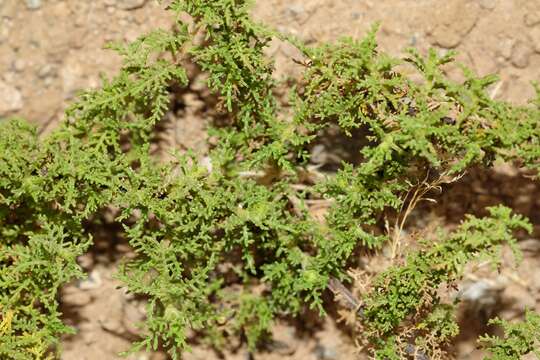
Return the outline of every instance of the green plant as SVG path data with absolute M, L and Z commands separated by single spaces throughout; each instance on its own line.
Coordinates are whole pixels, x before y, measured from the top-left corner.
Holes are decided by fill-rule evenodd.
M 409 255 L 404 265 L 392 267 L 380 274 L 374 282 L 371 294 L 366 298 L 363 313 L 367 324 L 366 329 L 373 336 L 372 342 L 380 342 L 383 348 L 389 345 L 386 339 L 390 335 L 390 347 L 396 349 L 394 330 L 412 315 L 416 317 L 412 329 L 404 333 L 413 337 L 420 348 L 427 352 L 431 350 L 428 346 L 430 342 L 443 343 L 450 340 L 460 332 L 452 314 L 454 310 L 452 306 L 442 304 L 438 292 L 442 284 L 453 285 L 463 274 L 464 266 L 480 256 L 488 259 L 495 265 L 499 264 L 501 244 L 507 243 L 517 250 L 511 231 L 521 228 L 532 231 L 531 225 L 520 216 L 512 216 L 510 209 L 500 206 L 488 209 L 491 217 L 480 219 L 471 216 L 455 231 L 449 235 L 440 234 L 443 240 L 433 244 L 426 243 L 424 249 Z
M 525 315 L 525 321 L 516 323 L 512 323 L 499 319 L 494 319 L 490 320 L 490 324 L 497 325 L 503 328 L 505 333 L 504 338 L 493 336 L 484 336 L 479 339 L 493 356 L 485 358 L 491 360 L 504 360 L 519 359 L 524 355 L 533 352 L 537 357 L 540 356 L 539 346 L 540 336 L 540 315 L 527 311 Z
M 107 207 L 117 209 L 117 218 L 137 258 L 123 263 L 118 276 L 131 291 L 148 298 L 147 319 L 137 348 L 156 349 L 161 344 L 175 360 L 189 345 L 189 333 L 203 334 L 213 346 L 222 346 L 228 336 L 244 335 L 253 350 L 278 316 L 299 316 L 308 306 L 324 315 L 325 305 L 322 296 L 331 281 L 344 281 L 355 251 L 361 248 L 379 249 L 391 242 L 392 234 L 384 230 L 384 218 L 398 215 L 402 228 L 417 183 L 436 186 L 474 166 L 491 166 L 496 159 L 519 162 L 534 171 L 540 168 L 540 96 L 525 107 L 491 99 L 486 90 L 497 78 L 479 78 L 463 66 L 464 82 L 454 82 L 445 75 L 443 67 L 454 60 L 452 52 L 441 57 L 432 50 L 425 58 L 412 49 L 404 61 L 377 51 L 374 28 L 363 40 L 347 39 L 314 47 L 273 32 L 249 19 L 248 2 L 236 0 L 175 0 L 168 6 L 173 15 L 185 11 L 194 20 L 191 26 L 179 22 L 174 30 L 157 30 L 127 45 L 112 45 L 125 60 L 120 73 L 97 90 L 84 92 L 66 112 L 66 119 L 52 135 L 38 140 L 35 129 L 18 120 L 1 122 L 0 148 L 0 271 L 1 296 L 0 354 L 18 359 L 43 358 L 58 346 L 58 336 L 70 330 L 60 322 L 57 293 L 61 285 L 82 274 L 75 260 L 91 246 L 91 237 L 83 225 Z M 377 277 L 372 291 L 359 301 L 364 334 L 377 358 L 395 358 L 421 352 L 425 358 L 458 333 L 451 305 L 443 303 L 436 294 L 442 284 L 456 283 L 467 263 L 481 257 L 494 256 L 503 244 L 514 245 L 513 231 L 531 228 L 526 220 L 503 207 L 494 207 L 487 218 L 468 217 L 455 232 L 441 235 L 437 244 L 423 243 L 422 248 Z M 216 110 L 222 120 L 210 129 L 217 141 L 208 154 L 212 168 L 201 165 L 200 154 L 174 154 L 174 160 L 164 164 L 150 152 L 154 128 L 168 110 L 171 87 L 188 85 L 189 79 L 181 64 L 190 61 L 208 75 L 207 86 L 219 100 Z M 309 150 L 331 128 L 349 137 L 362 132 L 357 162 L 343 162 L 337 172 L 321 178 L 309 165 Z M 263 52 L 274 35 L 302 50 L 304 71 L 285 102 L 275 94 L 282 82 L 272 79 L 273 65 Z M 326 199 L 331 205 L 323 222 L 317 221 L 309 210 L 309 200 Z M 421 75 L 423 82 L 413 82 L 397 66 L 408 66 Z

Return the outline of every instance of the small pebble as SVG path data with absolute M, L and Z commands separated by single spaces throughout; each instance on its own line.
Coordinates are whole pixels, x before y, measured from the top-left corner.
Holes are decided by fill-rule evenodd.
M 53 66 L 50 64 L 46 64 L 38 70 L 38 77 L 42 79 L 43 79 L 53 74 Z
M 40 8 L 42 4 L 41 1 L 42 0 L 26 0 L 26 4 L 28 9 L 32 10 L 36 10 Z
M 492 10 L 496 7 L 497 3 L 497 0 L 480 0 L 479 4 L 480 4 L 481 7 L 488 10 Z
M 496 282 L 484 279 L 480 279 L 472 283 L 465 284 L 462 289 L 458 294 L 458 298 L 468 304 L 468 308 L 476 314 L 486 313 L 487 314 L 491 313 L 498 302 L 500 298 L 501 294 L 504 289 L 504 283 L 500 282 Z
M 102 284 L 102 280 L 100 275 L 98 271 L 97 270 L 93 270 L 89 275 L 87 279 L 79 281 L 77 287 L 83 290 L 89 290 L 99 288 Z
M 508 60 L 512 54 L 512 51 L 515 45 L 515 40 L 513 39 L 507 38 L 500 41 L 497 47 L 498 51 L 502 57 L 503 59 L 502 61 Z
M 23 103 L 22 94 L 14 87 L 0 80 L 0 117 L 8 113 L 19 110 L 23 107 Z
M 285 356 L 294 354 L 299 346 L 299 340 L 296 335 L 296 331 L 294 327 L 288 325 L 282 324 L 276 324 L 274 329 L 272 331 L 272 340 L 268 344 L 268 349 L 270 352 Z
M 417 36 L 418 35 L 414 34 L 410 37 L 409 44 L 409 46 L 416 46 L 417 42 Z
M 13 65 L 13 69 L 17 72 L 22 72 L 26 66 L 26 62 L 22 59 L 19 58 L 14 61 L 12 67 Z
M 524 21 L 526 26 L 527 25 L 529 27 L 533 27 L 539 24 L 540 24 L 540 10 L 537 11 L 529 12 L 524 16 Z
M 516 43 L 512 49 L 511 61 L 514 66 L 518 68 L 526 68 L 529 64 L 529 58 L 532 52 L 530 48 L 525 43 L 520 41 Z
M 305 9 L 303 5 L 301 4 L 295 4 L 288 6 L 286 11 L 294 17 L 298 17 L 303 15 L 305 13 Z
M 338 359 L 338 355 L 336 350 L 334 348 L 319 344 L 315 347 L 314 351 L 315 355 L 316 356 L 318 360 L 334 360 Z
M 143 7 L 145 5 L 146 1 L 147 0 L 118 0 L 116 4 L 119 9 L 126 10 L 132 10 Z

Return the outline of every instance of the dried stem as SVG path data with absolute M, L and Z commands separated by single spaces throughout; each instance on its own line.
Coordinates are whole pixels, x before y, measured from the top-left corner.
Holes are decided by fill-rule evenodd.
M 328 284 L 328 288 L 335 296 L 337 300 L 341 300 L 341 303 L 346 307 L 351 310 L 353 310 L 358 317 L 363 320 L 365 317 L 361 303 L 351 292 L 351 291 L 344 286 L 339 280 L 334 277 L 330 277 Z M 415 344 L 408 343 L 405 347 L 404 351 L 408 355 L 413 356 L 415 360 L 430 360 L 429 356 L 424 353 L 420 350 L 416 348 Z

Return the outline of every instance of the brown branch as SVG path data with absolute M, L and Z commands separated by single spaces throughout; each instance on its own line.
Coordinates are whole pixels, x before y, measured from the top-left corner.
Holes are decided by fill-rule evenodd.
M 350 290 L 345 287 L 339 280 L 334 277 L 330 277 L 328 284 L 328 288 L 335 296 L 337 300 L 341 300 L 341 303 L 346 307 L 351 310 L 353 310 L 358 317 L 363 320 L 365 319 L 365 315 L 361 304 L 359 300 L 352 294 Z M 416 348 L 415 344 L 408 343 L 405 347 L 404 351 L 408 355 L 413 356 L 415 360 L 430 360 L 429 356 L 424 353 Z

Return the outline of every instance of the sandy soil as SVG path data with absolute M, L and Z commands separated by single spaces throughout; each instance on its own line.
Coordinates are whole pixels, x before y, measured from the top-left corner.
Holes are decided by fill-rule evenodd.
M 394 55 L 401 55 L 407 47 L 414 46 L 424 51 L 430 47 L 458 50 L 459 60 L 481 74 L 498 73 L 501 79 L 493 95 L 522 104 L 533 95 L 530 80 L 540 80 L 540 1 L 536 0 L 378 0 L 258 0 L 253 11 L 255 17 L 283 32 L 294 34 L 309 42 L 329 41 L 344 36 L 362 36 L 375 20 L 381 23 L 379 38 L 382 49 Z M 113 75 L 120 65 L 120 57 L 103 47 L 107 41 L 130 41 L 152 28 L 169 26 L 171 22 L 162 5 L 144 0 L 0 0 L 0 118 L 13 115 L 24 117 L 39 125 L 43 131 L 51 131 L 61 118 L 63 110 L 81 89 L 100 86 L 100 74 Z M 450 186 L 438 205 L 421 209 L 411 222 L 418 227 L 456 223 L 465 212 L 480 213 L 485 205 L 503 202 L 531 217 L 536 227 L 535 234 L 519 243 L 525 253 L 524 263 L 517 269 L 495 274 L 475 270 L 465 281 L 464 288 L 483 289 L 482 296 L 471 297 L 465 316 L 467 329 L 454 346 L 460 359 L 476 359 L 479 355 L 472 338 L 485 331 L 484 316 L 497 314 L 506 318 L 519 317 L 526 306 L 540 310 L 540 188 L 509 166 L 501 166 L 494 172 L 472 171 L 462 183 Z M 89 274 L 89 279 L 66 286 L 61 295 L 66 321 L 77 328 L 78 334 L 64 338 L 62 360 L 119 359 L 118 353 L 129 348 L 129 342 L 137 338 L 136 323 L 144 318 L 144 302 L 115 288 L 119 285 L 113 278 L 114 269 L 122 255 L 130 255 L 126 244 L 111 242 L 105 233 L 96 240 L 93 251 L 79 260 Z M 227 359 L 275 359 L 332 360 L 357 358 L 353 342 L 340 328 L 333 317 L 313 322 L 310 332 L 300 332 L 295 324 L 279 323 L 274 330 L 275 337 L 267 349 L 249 355 L 242 345 L 237 352 L 221 354 Z M 177 115 L 181 121 L 175 128 L 178 147 L 204 147 L 204 130 L 199 100 L 188 93 L 183 98 L 187 106 Z M 278 75 L 294 73 L 295 68 L 291 59 L 297 55 L 295 48 L 275 41 L 268 51 L 276 60 Z M 218 359 L 219 355 L 202 348 L 195 348 L 185 359 Z M 165 354 L 133 354 L 130 359 L 166 359 Z

